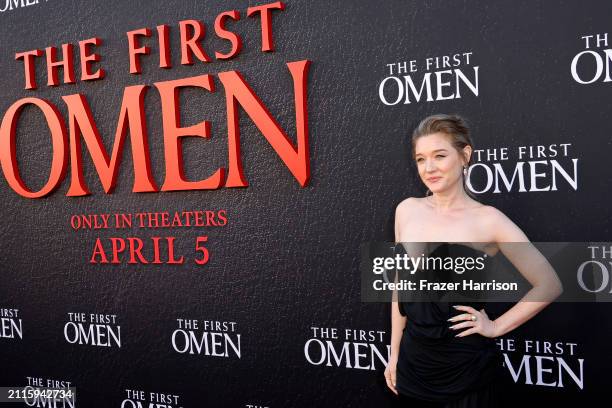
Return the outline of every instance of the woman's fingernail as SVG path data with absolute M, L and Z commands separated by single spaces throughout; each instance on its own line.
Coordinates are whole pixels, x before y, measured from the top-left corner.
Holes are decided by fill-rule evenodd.
M 453 305 L 455 306 L 451 306 L 456 309 L 459 307 L 457 306 Z

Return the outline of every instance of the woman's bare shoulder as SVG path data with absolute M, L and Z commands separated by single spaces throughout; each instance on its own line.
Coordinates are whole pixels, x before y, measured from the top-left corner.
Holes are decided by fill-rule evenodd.
M 501 211 L 495 207 L 491 205 L 482 204 L 482 205 L 478 207 L 478 211 L 479 211 L 481 216 L 484 217 L 489 218 L 493 220 L 505 217 L 505 214 Z
M 396 216 L 404 216 L 412 210 L 414 210 L 417 206 L 421 205 L 422 198 L 416 197 L 407 197 L 398 204 L 396 208 Z
M 528 239 L 524 232 L 502 211 L 490 205 L 483 205 L 483 207 L 479 209 L 481 213 L 481 219 L 487 228 L 495 232 L 495 240 L 498 242 L 521 242 L 528 241 Z

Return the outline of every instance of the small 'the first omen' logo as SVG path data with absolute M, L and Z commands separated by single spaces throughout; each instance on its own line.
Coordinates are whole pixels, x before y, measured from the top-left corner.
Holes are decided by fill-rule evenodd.
M 46 2 L 49 0 L 0 0 L 0 13 L 12 11 L 17 9 L 26 7 L 36 5 L 42 2 Z

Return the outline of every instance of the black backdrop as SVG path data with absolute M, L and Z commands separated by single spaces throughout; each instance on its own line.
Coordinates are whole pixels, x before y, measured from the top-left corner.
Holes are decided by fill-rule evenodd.
M 290 137 L 295 140 L 293 84 L 285 63 L 307 59 L 312 61 L 307 82 L 311 180 L 302 189 L 246 114 L 241 114 L 242 154 L 248 188 L 139 194 L 131 192 L 133 174 L 130 150 L 124 155 L 115 192 L 105 195 L 89 156 L 84 155 L 85 178 L 93 194 L 86 197 L 66 197 L 69 177 L 48 197 L 31 200 L 17 195 L 2 177 L 2 223 L 0 229 L 0 308 L 17 308 L 23 336 L 0 338 L 0 386 L 26 386 L 28 377 L 69 381 L 78 390 L 77 407 L 131 407 L 126 389 L 177 395 L 181 407 L 210 406 L 394 406 L 394 398 L 384 387 L 382 362 L 370 353 L 374 348 L 386 355 L 390 326 L 388 305 L 360 302 L 359 246 L 366 241 L 391 240 L 394 208 L 404 197 L 425 194 L 410 157 L 409 134 L 422 117 L 438 112 L 459 113 L 470 119 L 477 149 L 508 149 L 508 160 L 482 156 L 470 177 L 481 200 L 502 210 L 534 241 L 606 241 L 610 234 L 609 193 L 611 138 L 609 83 L 605 83 L 607 43 L 588 48 L 601 56 L 603 75 L 591 84 L 580 84 L 570 71 L 574 57 L 586 50 L 584 36 L 608 33 L 612 5 L 604 1 L 560 2 L 390 1 L 382 3 L 366 2 L 287 1 L 285 10 L 273 12 L 274 52 L 262 53 L 258 19 L 246 18 L 246 8 L 264 2 L 180 1 L 48 1 L 0 13 L 0 113 L 26 95 L 47 99 L 68 116 L 61 95 L 85 94 L 106 146 L 112 145 L 123 87 L 212 73 L 218 92 L 185 89 L 181 94 L 183 122 L 190 125 L 205 119 L 211 121 L 211 140 L 187 139 L 183 145 L 186 176 L 199 181 L 227 162 L 227 130 L 224 94 L 216 73 L 232 70 L 240 72 Z M 611 362 L 608 344 L 612 334 L 608 304 L 555 304 L 499 342 L 514 339 L 516 351 L 506 353 L 519 377 L 507 376 L 508 399 L 514 402 L 545 401 L 561 406 L 592 402 L 605 391 Z M 37 68 L 38 90 L 23 90 L 23 65 L 13 59 L 18 52 L 95 37 L 104 40 L 100 50 L 107 75 L 104 80 L 47 88 L 43 63 Z M 478 78 L 477 93 L 462 85 L 460 97 L 386 105 L 378 94 L 382 81 L 392 75 L 404 84 L 404 74 L 390 74 L 389 64 L 415 60 L 419 70 L 411 76 L 418 87 L 423 79 L 425 58 L 471 52 L 469 63 L 458 67 L 472 82 Z M 208 265 L 92 265 L 88 263 L 96 237 L 148 236 L 176 236 L 176 253 L 192 256 L 195 236 L 207 235 L 211 257 Z M 240 10 L 241 20 L 227 25 L 244 39 L 243 49 L 235 59 L 181 67 L 177 50 L 179 20 L 203 20 L 211 33 L 215 15 L 230 9 Z M 226 209 L 228 223 L 224 227 L 77 231 L 70 228 L 71 215 Z M 230 349 L 227 358 L 175 352 L 171 340 L 179 318 L 236 323 L 230 339 L 240 341 L 240 358 Z M 40 188 L 49 170 L 51 149 L 43 116 L 28 107 L 19 122 L 17 152 L 22 178 L 33 189 Z M 143 75 L 128 74 L 126 31 L 167 23 L 171 28 L 174 68 L 158 70 L 155 57 L 143 57 Z M 63 332 L 70 312 L 115 315 L 121 331 L 121 348 L 68 343 Z M 328 344 L 313 327 L 337 329 L 338 337 L 329 341 L 339 354 L 346 340 L 351 354 L 359 347 L 345 337 L 345 329 L 386 332 L 363 342 L 364 365 L 374 364 L 373 369 L 347 368 L 346 363 L 318 364 L 321 344 Z M 151 88 L 145 99 L 153 174 L 159 185 L 164 175 L 160 96 Z M 495 171 L 496 162 L 510 177 L 516 167 L 525 174 L 525 192 L 516 181 L 510 188 L 484 188 L 484 169 Z M 567 155 L 540 158 L 518 157 L 519 146 L 546 146 L 570 143 Z M 582 79 L 594 78 L 596 57 L 589 52 L 579 57 L 578 69 Z M 542 172 L 540 187 L 550 185 L 556 173 L 556 191 L 537 191 L 529 186 L 532 166 Z M 552 354 L 523 347 L 538 342 L 561 343 L 562 352 Z M 203 43 L 210 49 L 227 50 L 227 43 L 210 35 Z M 575 187 L 554 170 L 553 159 L 577 180 Z M 398 93 L 390 79 L 383 92 L 392 103 Z M 573 381 L 566 366 L 580 378 Z

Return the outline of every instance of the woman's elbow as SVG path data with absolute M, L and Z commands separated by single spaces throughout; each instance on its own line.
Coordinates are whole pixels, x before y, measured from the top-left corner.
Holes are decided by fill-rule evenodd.
M 556 277 L 555 281 L 550 285 L 549 289 L 551 296 L 552 300 L 550 301 L 553 301 L 559 298 L 562 294 L 564 290 L 562 282 Z

